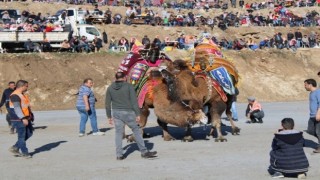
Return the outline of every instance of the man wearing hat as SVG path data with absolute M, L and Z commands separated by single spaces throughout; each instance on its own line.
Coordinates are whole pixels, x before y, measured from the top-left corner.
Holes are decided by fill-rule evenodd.
M 248 123 L 263 123 L 262 117 L 263 119 L 264 115 L 264 112 L 260 103 L 258 103 L 254 97 L 248 97 L 248 105 L 246 111 L 246 115 L 249 120 L 249 118 L 251 119 L 246 122 Z

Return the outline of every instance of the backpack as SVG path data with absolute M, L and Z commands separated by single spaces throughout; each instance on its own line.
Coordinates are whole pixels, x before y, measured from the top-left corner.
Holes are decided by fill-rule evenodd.
M 108 37 L 106 32 L 104 31 L 102 34 L 103 38 L 103 42 L 106 43 L 108 43 Z

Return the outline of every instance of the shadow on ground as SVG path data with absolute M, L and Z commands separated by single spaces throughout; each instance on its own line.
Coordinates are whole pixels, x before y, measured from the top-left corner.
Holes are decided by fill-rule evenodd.
M 194 140 L 210 140 L 209 134 L 212 126 L 210 125 L 206 125 L 208 126 L 193 127 L 192 130 L 192 136 Z M 168 130 L 172 137 L 178 140 L 182 140 L 185 134 L 185 128 L 175 127 L 170 127 L 172 126 L 168 127 Z M 150 127 L 144 128 L 144 132 L 148 134 L 152 137 L 157 136 L 161 136 L 163 135 L 161 127 L 157 126 L 158 127 Z M 221 131 L 223 135 L 224 136 L 228 136 L 228 134 L 231 134 L 232 130 L 231 126 L 230 126 L 225 125 L 221 126 Z M 213 138 L 217 138 L 217 134 L 215 129 Z
M 59 142 L 55 142 L 47 144 L 35 149 L 34 151 L 29 154 L 33 156 L 36 154 L 46 151 L 50 151 L 50 150 L 55 148 L 58 147 L 61 143 L 65 143 L 68 141 L 57 141 Z
M 46 126 L 35 126 L 34 128 L 35 130 L 40 129 L 46 129 L 48 127 Z
M 124 156 L 127 157 L 127 156 L 135 151 L 139 151 L 139 149 L 137 143 L 132 143 L 127 145 L 122 149 L 125 150 Z M 154 146 L 154 143 L 152 143 L 147 140 L 144 141 L 146 147 L 147 147 L 148 150 L 152 150 Z
M 102 128 L 98 130 L 105 133 L 108 131 L 112 129 L 113 129 L 113 127 L 111 128 Z M 89 135 L 93 133 L 92 131 L 91 131 L 86 134 Z

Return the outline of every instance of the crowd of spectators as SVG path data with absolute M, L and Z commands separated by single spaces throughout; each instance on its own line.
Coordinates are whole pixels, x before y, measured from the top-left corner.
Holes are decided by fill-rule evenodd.
M 158 35 L 151 39 L 146 35 L 140 40 L 138 39 L 139 43 L 140 41 L 144 47 L 149 47 L 147 46 L 151 44 L 161 50 L 167 50 L 168 46 L 171 50 L 172 48 L 181 49 L 191 49 L 195 47 L 200 43 L 205 41 L 208 43 L 216 44 L 223 49 L 230 50 L 238 50 L 247 49 L 254 50 L 267 48 L 286 49 L 290 49 L 295 52 L 299 48 L 320 48 L 320 37 L 318 33 L 312 31 L 309 35 L 305 34 L 304 35 L 298 30 L 294 32 L 290 29 L 286 36 L 279 32 L 275 33 L 274 36 L 260 39 L 253 37 L 230 39 L 224 37 L 219 39 L 211 35 L 205 31 L 198 36 L 181 34 L 178 38 L 174 39 L 170 39 L 169 37 L 166 37 L 161 41 Z M 129 40 L 124 37 L 122 37 L 118 40 L 113 36 L 110 41 L 109 48 L 110 51 L 129 51 L 135 43 L 137 39 L 133 37 Z
M 309 11 L 303 16 L 293 14 L 288 8 L 287 1 L 269 1 L 265 3 L 246 3 L 242 0 L 239 0 L 239 6 L 247 9 L 247 13 L 236 13 L 224 11 L 222 14 L 214 17 L 209 16 L 205 17 L 199 14 L 195 14 L 191 11 L 186 14 L 180 12 L 178 8 L 189 8 L 187 9 L 197 8 L 197 3 L 204 3 L 203 7 L 206 11 L 213 7 L 212 2 L 221 3 L 221 1 L 206 1 L 202 2 L 185 0 L 182 5 L 172 0 L 172 3 L 167 4 L 160 1 L 157 6 L 164 6 L 161 12 L 155 12 L 148 7 L 143 7 L 136 1 L 123 1 L 123 5 L 128 6 L 123 19 L 121 14 L 113 14 L 109 8 L 104 13 L 98 9 L 98 4 L 103 5 L 110 4 L 109 0 L 95 1 L 90 0 L 84 1 L 69 1 L 65 2 L 74 4 L 87 3 L 94 4 L 95 8 L 94 11 L 106 17 L 104 24 L 117 24 L 124 23 L 130 26 L 134 18 L 143 17 L 143 24 L 167 26 L 199 26 L 203 25 L 212 28 L 217 27 L 224 30 L 231 26 L 237 27 L 242 26 L 302 26 L 306 27 L 311 26 L 320 26 L 320 20 L 319 13 L 315 11 Z M 294 33 L 294 36 L 283 37 L 281 33 L 278 33 L 272 37 L 264 39 L 257 43 L 255 38 L 228 40 L 224 37 L 220 41 L 213 37 L 209 39 L 216 44 L 220 45 L 222 48 L 240 50 L 244 48 L 248 48 L 254 50 L 260 48 L 290 48 L 294 50 L 300 47 L 307 47 L 311 48 L 319 46 L 318 34 L 313 34 L 301 36 Z M 5 11 L 0 14 L 0 31 L 17 31 L 40 32 L 63 31 L 63 22 L 56 23 L 50 19 L 50 15 L 43 16 L 40 12 L 38 13 L 23 11 L 20 18 L 16 18 L 10 17 L 9 13 Z M 67 51 L 74 52 L 98 52 L 102 47 L 102 40 L 98 37 L 92 42 L 88 42 L 85 37 L 69 37 L 69 39 L 62 42 L 59 52 Z M 201 39 L 195 36 L 187 36 L 182 35 L 176 39 L 170 41 L 167 36 L 162 42 L 157 36 L 152 42 L 147 36 L 142 39 L 142 45 L 154 43 L 161 49 L 170 46 L 182 49 L 186 49 L 194 47 Z M 113 36 L 109 41 L 109 45 L 107 49 L 123 51 L 129 51 L 134 43 L 135 38 L 128 39 L 124 37 L 117 39 Z M 52 51 L 49 40 L 44 40 L 39 47 L 29 42 L 25 42 L 25 48 L 29 51 Z M 292 6 L 313 6 L 316 1 L 305 0 L 307 1 L 298 0 L 298 1 L 290 1 Z M 273 8 L 266 17 L 258 13 L 254 13 L 254 11 L 263 8 Z M 237 7 L 236 0 L 230 0 L 232 7 Z M 168 8 L 173 8 L 179 11 L 169 11 Z M 152 1 L 145 1 L 150 7 Z M 49 0 L 42 2 L 53 2 Z M 90 11 L 86 10 L 89 15 Z

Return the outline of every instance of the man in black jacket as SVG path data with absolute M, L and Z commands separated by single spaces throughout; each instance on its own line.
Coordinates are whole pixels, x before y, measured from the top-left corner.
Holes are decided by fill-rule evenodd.
M 156 151 L 150 152 L 146 147 L 141 134 L 140 129 L 137 123 L 140 121 L 140 111 L 137 100 L 136 94 L 133 86 L 126 82 L 126 75 L 122 72 L 117 72 L 115 76 L 116 81 L 111 84 L 107 89 L 105 102 L 106 108 L 106 113 L 109 120 L 109 124 L 114 124 L 115 128 L 115 136 L 116 150 L 117 160 L 121 160 L 125 159 L 123 152 L 122 142 L 124 131 L 124 126 L 126 125 L 130 127 L 133 132 L 136 141 L 138 146 L 141 153 L 141 158 L 150 158 L 154 157 L 157 153 Z
M 9 112 L 8 110 L 9 106 L 9 101 L 10 95 L 11 95 L 15 88 L 15 82 L 11 81 L 8 84 L 8 88 L 4 90 L 0 104 L 0 111 L 2 111 L 1 108 L 4 104 L 7 110 L 7 112 Z M 7 113 L 6 117 L 7 123 L 8 121 L 8 125 L 10 128 L 10 133 L 13 134 L 14 132 L 14 128 L 12 127 L 9 113 L 8 113 Z

